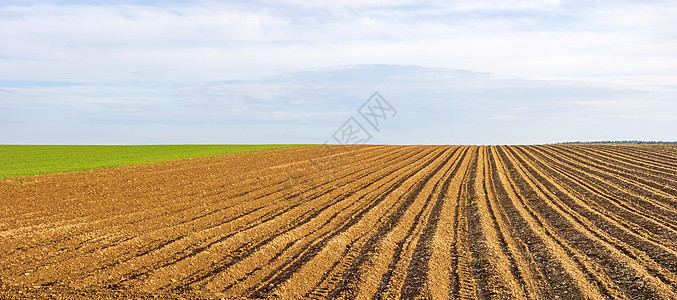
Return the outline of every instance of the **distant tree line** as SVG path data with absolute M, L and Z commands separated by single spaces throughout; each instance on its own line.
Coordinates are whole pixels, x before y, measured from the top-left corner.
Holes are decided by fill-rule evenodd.
M 633 140 L 629 141 L 625 140 L 623 141 L 589 141 L 561 142 L 556 144 L 597 144 L 618 145 L 677 145 L 677 141 L 645 141 Z

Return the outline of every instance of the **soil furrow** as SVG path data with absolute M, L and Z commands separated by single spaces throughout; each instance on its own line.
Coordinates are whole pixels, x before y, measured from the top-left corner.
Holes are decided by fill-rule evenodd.
M 663 240 L 661 243 L 666 243 L 673 248 L 675 233 L 674 229 L 675 225 L 674 221 L 668 220 L 659 216 L 647 215 L 647 213 L 640 210 L 629 201 L 618 201 L 621 199 L 614 193 L 609 191 L 609 187 L 604 188 L 602 181 L 597 181 L 559 161 L 555 162 L 548 154 L 542 152 L 538 149 L 532 149 L 538 154 L 540 159 L 563 176 L 559 179 L 568 182 L 568 186 L 574 188 L 586 199 L 591 199 L 595 203 L 587 203 L 594 207 L 602 208 L 609 212 L 607 216 L 611 217 L 620 222 L 633 220 L 627 228 L 646 236 L 648 238 L 659 238 Z
M 579 148 L 578 150 L 583 154 L 595 157 L 601 163 L 607 164 L 612 163 L 621 167 L 625 170 L 638 170 L 645 174 L 651 174 L 666 179 L 677 180 L 677 168 L 667 168 L 659 164 L 649 162 L 645 160 L 639 159 L 636 157 L 625 155 L 622 153 L 614 152 L 599 148 Z
M 212 262 L 212 266 L 201 270 L 202 276 L 196 273 L 190 276 L 199 278 L 191 281 L 196 281 L 203 280 L 214 275 L 216 273 L 214 270 L 224 269 L 223 265 L 228 265 L 228 261 L 235 261 L 246 258 L 248 254 L 254 253 L 257 248 L 266 245 L 275 235 L 270 235 L 276 230 L 280 230 L 284 233 L 295 229 L 323 211 L 342 196 L 335 195 L 331 196 L 324 194 L 310 202 L 299 202 L 305 207 L 306 213 L 297 209 L 293 215 L 286 212 L 286 216 L 273 218 L 264 222 L 258 221 L 246 228 L 239 228 L 230 235 L 222 236 L 206 245 L 202 247 L 203 250 L 186 257 L 192 259 L 204 252 L 208 254 L 216 246 L 223 248 L 226 242 L 233 245 L 228 247 L 233 250 L 234 254 L 217 260 Z M 163 263 L 159 269 L 169 268 L 168 272 L 177 267 L 176 263 L 180 263 L 184 265 L 187 263 L 194 264 L 193 260 L 184 262 L 180 259 Z M 245 244 L 237 244 L 238 239 L 237 236 L 247 237 L 242 241 L 249 241 Z M 259 236 L 264 239 L 257 244 L 255 236 Z M 356 184 L 362 184 L 359 180 L 350 182 Z M 251 231 L 255 229 L 256 235 Z M 266 227 L 259 226 L 264 224 Z M 336 190 L 333 194 L 337 194 Z
M 579 166 L 584 166 L 586 172 L 614 182 L 619 182 L 618 186 L 628 191 L 628 193 L 641 197 L 654 209 L 665 211 L 672 209 L 677 202 L 674 198 L 677 193 L 677 189 L 672 187 L 677 185 L 677 181 L 673 180 L 665 180 L 646 174 L 639 174 L 634 170 L 625 172 L 618 170 L 616 165 L 605 163 L 603 165 L 592 160 L 583 158 L 579 155 L 570 152 L 563 148 L 550 149 L 550 154 L 556 154 L 573 163 Z M 664 206 L 665 202 L 673 205 L 671 209 L 669 205 Z M 653 201 L 654 198 L 661 201 Z
M 449 170 L 447 174 L 444 175 L 444 179 L 440 180 L 430 195 L 429 202 L 435 197 L 435 203 L 430 216 L 419 240 L 412 254 L 413 258 L 407 269 L 406 277 L 402 285 L 401 292 L 402 297 L 409 298 L 431 298 L 432 294 L 427 286 L 427 274 L 431 272 L 430 262 L 434 252 L 441 251 L 445 253 L 446 249 L 435 248 L 435 234 L 438 229 L 442 215 L 445 202 L 451 202 L 454 200 L 447 198 L 447 194 L 450 190 L 450 186 L 454 180 L 459 181 L 465 173 L 470 157 L 468 154 L 469 148 L 466 148 L 461 159 L 454 162 L 454 168 Z
M 670 247 L 665 246 L 670 244 L 665 241 L 654 241 L 647 239 L 647 232 L 636 232 L 634 225 L 621 218 L 612 218 L 613 213 L 606 212 L 604 208 L 596 206 L 590 206 L 593 202 L 574 190 L 565 184 L 567 182 L 557 183 L 558 179 L 556 171 L 547 167 L 540 162 L 535 161 L 540 164 L 539 169 L 531 173 L 553 193 L 562 201 L 562 203 L 579 214 L 581 218 L 585 218 L 587 222 L 591 222 L 588 228 L 597 228 L 614 238 L 617 239 L 615 243 L 618 249 L 638 260 L 648 260 L 642 257 L 648 255 L 648 256 L 673 273 L 677 272 L 677 252 Z M 528 156 L 530 154 L 521 149 L 519 149 Z M 644 252 L 637 254 L 637 250 Z M 629 246 L 638 250 L 627 248 Z
M 365 204 L 368 208 L 373 203 L 371 202 L 362 203 L 361 201 L 357 202 L 348 201 L 357 196 L 359 199 L 363 199 L 363 191 L 365 187 L 381 187 L 384 185 L 378 185 L 367 177 L 364 181 L 367 185 L 360 186 L 355 192 L 355 188 L 348 189 L 349 193 L 335 197 L 342 200 L 338 203 L 344 202 L 348 207 L 339 211 L 328 217 L 328 221 L 317 227 L 313 234 L 305 237 L 301 240 L 294 242 L 296 244 L 297 251 L 301 251 L 309 249 L 318 237 L 314 237 L 318 235 L 321 237 L 328 234 L 333 228 L 339 225 L 330 226 L 326 228 L 324 228 L 330 221 L 335 225 L 340 219 L 345 221 L 352 218 L 345 218 L 353 214 L 358 214 L 361 208 L 363 211 Z M 269 243 L 274 239 L 282 239 L 281 234 L 285 234 L 293 230 L 298 231 L 296 227 L 290 225 L 289 228 L 277 235 L 274 235 L 264 242 Z M 261 260 L 259 259 L 251 258 L 253 260 L 261 261 L 261 264 L 265 264 L 269 266 L 278 265 L 283 266 L 286 261 L 282 260 L 277 262 Z M 408 171 L 410 169 L 406 168 L 391 174 L 396 175 L 395 180 L 403 173 Z M 294 254 L 288 254 L 284 257 L 294 257 L 299 256 Z M 267 253 L 253 250 L 250 254 L 260 253 Z M 369 178 L 378 178 L 379 174 L 375 174 Z M 248 273 L 243 277 L 251 277 L 253 273 Z M 333 204 L 334 208 L 339 207 L 338 204 Z M 304 224 L 312 218 L 306 218 Z M 342 214 L 341 218 L 336 217 L 338 214 Z M 384 180 L 393 180 L 388 178 L 381 178 Z M 376 201 L 379 199 L 373 199 L 369 201 Z M 234 271 L 231 267 L 228 271 Z M 261 270 L 254 269 L 254 271 L 259 271 Z M 279 259 L 279 256 L 274 258 Z M 245 257 L 243 258 L 250 259 L 250 258 Z M 265 244 L 261 244 L 263 247 Z M 270 247 L 275 247 L 271 245 Z
M 301 297 L 309 292 L 313 285 L 305 284 L 311 278 L 321 278 L 328 270 L 327 260 L 332 261 L 331 257 L 336 257 L 332 253 L 342 253 L 348 244 L 365 246 L 358 247 L 361 252 L 353 262 L 350 269 L 345 272 L 353 276 L 357 272 L 357 267 L 364 258 L 365 250 L 369 248 L 369 242 L 375 243 L 378 233 L 383 233 L 396 224 L 395 222 L 412 203 L 414 199 L 410 196 L 417 192 L 421 185 L 422 177 L 430 178 L 430 169 L 434 168 L 438 169 L 442 167 L 444 162 L 452 158 L 446 149 L 446 155 L 440 151 L 429 163 L 419 164 L 421 169 L 402 182 L 398 182 L 396 188 L 384 195 L 377 195 L 381 200 L 343 227 L 336 233 L 321 242 L 326 246 L 310 253 L 308 259 L 298 260 L 298 265 L 291 265 L 276 276 L 270 279 L 270 283 L 255 291 L 253 295 L 260 296 L 271 292 L 270 288 L 280 285 L 278 289 L 282 294 L 294 298 Z M 378 225 L 375 236 L 369 237 L 373 232 L 369 230 L 363 235 L 355 236 L 354 232 L 368 228 L 374 228 Z M 342 278 L 339 284 L 353 281 Z M 408 201 L 402 201 L 399 197 L 408 197 Z M 365 244 L 364 239 L 369 239 Z
M 600 290 L 591 283 L 579 268 L 577 263 L 573 261 L 567 252 L 558 241 L 553 238 L 551 229 L 547 223 L 536 215 L 528 208 L 528 201 L 511 178 L 504 159 L 498 153 L 497 148 L 491 147 L 491 157 L 493 165 L 499 171 L 492 174 L 496 177 L 494 180 L 501 183 L 501 194 L 505 194 L 509 200 L 503 200 L 501 204 L 512 220 L 519 228 L 517 232 L 522 240 L 526 243 L 541 271 L 550 283 L 550 287 L 555 295 L 559 295 L 563 297 L 580 298 L 603 299 L 604 297 Z
M 149 244 L 150 248 L 142 248 L 138 250 L 136 257 L 142 256 L 143 254 L 151 251 L 155 248 L 161 248 L 167 245 L 166 243 L 161 241 L 162 237 L 167 236 L 167 234 L 156 234 L 151 231 L 146 234 L 139 237 L 140 239 L 144 236 L 149 236 L 156 240 L 160 238 L 159 242 L 144 241 L 140 243 L 148 246 Z M 167 227 L 167 225 L 160 229 L 165 232 L 173 231 L 171 227 Z M 172 235 L 171 238 L 172 241 L 178 240 L 181 236 Z M 119 261 L 119 259 L 115 259 L 116 264 L 125 261 Z M 124 247 L 124 243 L 123 245 L 115 245 L 118 247 Z M 218 221 L 223 224 L 223 221 Z M 75 256 L 77 260 L 78 256 Z M 80 263 L 75 261 L 74 263 Z M 212 225 L 213 226 L 217 226 L 219 225 Z M 116 255 L 110 255 L 113 256 L 118 256 Z M 131 243 L 134 244 L 136 243 Z
M 660 145 L 406 146 L 337 145 L 301 147 L 64 173 L 0 179 L 0 298 L 16 299 L 147 298 L 174 299 L 272 298 L 301 299 L 677 299 L 677 147 Z
M 587 273 L 586 275 L 605 293 L 617 298 L 621 297 L 623 294 L 616 286 L 620 287 L 627 295 L 647 297 L 647 295 L 654 297 L 670 292 L 666 285 L 652 276 L 640 265 L 633 259 L 628 258 L 625 253 L 611 245 L 616 242 L 599 231 L 595 232 L 595 227 L 586 219 L 562 205 L 557 196 L 551 193 L 535 180 L 532 175 L 524 172 L 524 167 L 513 155 L 509 149 L 501 153 L 507 157 L 506 161 L 513 167 L 508 170 L 514 170 L 513 177 L 519 185 L 524 195 L 535 195 L 534 197 L 545 201 L 533 202 L 531 206 L 551 227 L 546 230 L 554 230 L 553 237 L 569 241 L 569 245 L 562 244 Z M 601 266 L 601 268 L 590 263 L 585 257 L 586 256 Z M 634 284 L 626 284 L 636 278 L 641 278 L 641 283 L 636 280 Z M 614 270 L 610 277 L 605 274 L 605 270 Z M 610 278 L 615 284 L 611 285 Z

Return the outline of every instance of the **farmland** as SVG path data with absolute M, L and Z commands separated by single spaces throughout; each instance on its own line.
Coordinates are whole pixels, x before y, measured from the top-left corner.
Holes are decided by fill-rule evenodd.
M 0 178 L 82 170 L 108 167 L 157 162 L 172 160 L 257 150 L 296 146 L 292 145 L 281 144 L 279 145 L 130 145 L 0 145 Z
M 324 298 L 547 299 L 677 299 L 677 150 L 668 146 L 549 145 L 536 146 L 305 146 L 243 154 L 216 156 L 76 172 L 0 179 L 0 296 L 47 297 L 74 296 L 106 298 L 128 297 L 271 298 Z

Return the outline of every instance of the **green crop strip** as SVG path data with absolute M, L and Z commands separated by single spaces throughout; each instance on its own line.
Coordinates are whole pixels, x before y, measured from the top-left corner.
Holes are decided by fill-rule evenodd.
M 85 145 L 0 145 L 0 178 L 83 170 L 89 169 L 148 163 L 241 152 L 285 147 L 302 146 L 294 144 L 272 144 L 268 145 L 119 145 L 107 145 L 103 146 Z

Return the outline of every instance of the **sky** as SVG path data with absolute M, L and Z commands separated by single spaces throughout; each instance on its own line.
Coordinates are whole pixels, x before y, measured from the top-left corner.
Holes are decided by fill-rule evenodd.
M 535 144 L 571 141 L 622 140 L 677 140 L 677 17 L 677 1 L 530 1 L 526 0 L 486 1 L 267 0 L 259 1 L 0 1 L 0 144 L 231 144 L 254 143 L 349 143 L 347 133 L 369 137 L 355 141 L 379 144 Z

